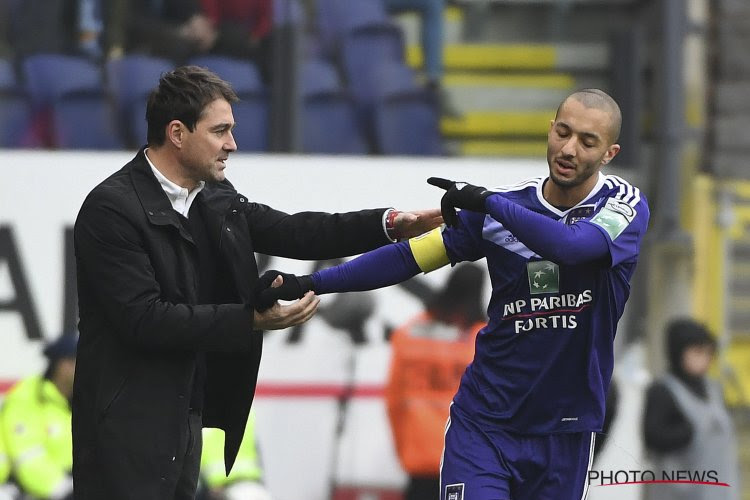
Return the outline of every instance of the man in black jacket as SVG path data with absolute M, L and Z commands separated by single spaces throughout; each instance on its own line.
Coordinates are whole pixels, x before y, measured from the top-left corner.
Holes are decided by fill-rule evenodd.
M 280 329 L 305 322 L 315 313 L 319 299 L 310 293 L 290 305 L 275 305 L 261 314 L 253 309 L 253 290 L 258 277 L 254 252 L 300 259 L 325 259 L 360 253 L 387 243 L 391 238 L 415 236 L 442 223 L 438 210 L 404 213 L 383 209 L 337 214 L 306 212 L 289 215 L 250 201 L 224 178 L 225 161 L 236 148 L 232 133 L 234 125 L 231 104 L 237 98 L 229 85 L 208 70 L 189 66 L 164 74 L 147 104 L 148 144 L 134 159 L 95 188 L 85 200 L 74 226 L 80 313 L 78 359 L 73 398 L 74 489 L 77 499 L 190 499 L 194 497 L 201 453 L 201 426 L 225 429 L 225 463 L 230 470 L 239 447 L 255 389 L 262 344 L 261 330 Z

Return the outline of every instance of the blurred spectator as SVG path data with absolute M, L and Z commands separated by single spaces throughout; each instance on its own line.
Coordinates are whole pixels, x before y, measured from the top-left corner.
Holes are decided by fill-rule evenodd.
M 218 34 L 208 17 L 202 12 L 199 0 L 129 0 L 126 18 L 126 51 L 143 53 L 172 60 L 178 64 L 185 63 L 192 57 L 210 52 L 216 42 Z
M 720 386 L 706 376 L 715 353 L 716 343 L 704 326 L 690 319 L 676 319 L 667 326 L 666 337 L 669 368 L 668 373 L 651 385 L 647 391 L 644 422 L 645 445 L 654 460 L 656 479 L 663 479 L 661 470 L 671 474 L 676 471 L 690 471 L 697 474 L 715 471 L 715 476 L 697 479 L 728 483 L 730 487 L 708 487 L 691 484 L 647 484 L 645 499 L 673 500 L 730 500 L 738 499 L 740 491 L 736 439 L 731 419 L 724 404 Z
M 18 491 L 13 484 L 8 483 L 10 475 L 10 463 L 7 454 L 3 435 L 0 431 L 0 500 L 13 500 L 18 497 Z
M 0 56 L 3 50 L 2 45 L 6 37 L 14 56 L 20 59 L 33 54 L 44 53 L 58 53 L 80 55 L 98 60 L 105 55 L 119 51 L 123 41 L 123 22 L 125 0 L 6 0 L 0 7 L 0 45 Z
M 273 22 L 272 15 L 273 2 L 269 0 L 201 0 L 203 11 L 217 31 L 218 35 L 213 50 L 217 54 L 238 58 L 253 60 L 257 65 L 265 82 L 269 82 L 272 57 L 271 31 Z
M 12 54 L 10 47 L 9 40 L 10 17 L 9 0 L 0 0 L 0 58 L 9 58 Z
M 0 430 L 5 440 L 14 480 L 24 494 L 36 499 L 72 499 L 72 450 L 70 397 L 72 392 L 75 364 L 77 337 L 73 335 L 64 335 L 47 345 L 44 351 L 48 364 L 44 374 L 32 376 L 18 382 L 7 394 L 0 411 Z
M 121 57 L 124 52 L 126 15 L 127 11 L 127 0 L 76 0 L 77 6 L 76 15 L 77 29 L 77 50 L 92 59 L 111 58 Z
M 445 0 L 383 0 L 387 10 L 392 13 L 398 13 L 410 11 L 417 12 L 420 16 L 420 37 L 424 68 L 426 79 L 426 87 L 439 101 L 441 114 L 455 116 L 459 114 L 450 101 L 442 84 L 444 70 L 443 65 L 443 20 Z
M 271 500 L 271 497 L 262 483 L 263 472 L 261 467 L 255 432 L 255 414 L 252 410 L 249 415 L 242 443 L 232 470 L 228 478 L 225 473 L 224 450 L 224 433 L 221 429 L 211 428 L 203 428 L 203 446 L 201 460 L 201 480 L 206 491 L 205 496 L 206 500 Z
M 32 54 L 43 53 L 72 53 L 75 48 L 75 0 L 7 0 L 8 6 L 8 39 L 16 57 L 22 58 Z
M 474 340 L 479 329 L 485 325 L 481 296 L 485 276 L 479 267 L 473 265 L 455 268 L 443 290 L 437 293 L 424 312 L 394 331 L 391 338 L 392 354 L 389 376 L 385 391 L 388 414 L 400 463 L 410 477 L 404 496 L 404 500 L 432 500 L 439 498 L 440 482 L 440 465 L 445 427 L 449 414 L 449 407 L 466 366 L 471 362 L 474 352 Z

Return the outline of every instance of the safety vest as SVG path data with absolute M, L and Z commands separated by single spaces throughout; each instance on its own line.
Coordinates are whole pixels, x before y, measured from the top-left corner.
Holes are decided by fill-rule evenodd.
M 473 358 L 476 333 L 485 325 L 479 322 L 465 331 L 460 331 L 457 327 L 438 322 L 428 313 L 423 313 L 394 331 L 391 338 L 392 355 L 385 395 L 389 419 L 399 459 L 404 470 L 411 475 L 438 475 L 443 446 L 445 427 L 449 414 L 449 405 L 459 385 L 461 376 Z
M 40 376 L 34 376 L 23 380 L 14 386 L 7 394 L 0 409 L 0 431 L 4 440 L 13 476 L 22 490 L 26 493 L 41 498 L 48 498 L 70 476 L 72 465 L 71 409 L 68 401 L 52 382 Z
M 684 383 L 672 374 L 666 374 L 662 380 L 674 399 L 681 413 L 688 421 L 693 431 L 691 441 L 683 448 L 665 454 L 653 453 L 653 467 L 657 480 L 668 479 L 679 473 L 690 475 L 689 479 L 727 483 L 729 487 L 692 484 L 688 482 L 653 484 L 646 485 L 643 498 L 650 500 L 739 500 L 742 489 L 739 480 L 739 471 L 737 447 L 737 438 L 731 417 L 725 407 L 721 387 L 712 380 L 707 380 L 707 399 L 704 400 L 688 389 Z
M 0 432 L 0 485 L 8 481 L 10 474 L 10 461 L 9 461 L 4 440 L 3 434 L 4 433 Z
M 254 432 L 255 420 L 255 414 L 251 411 L 248 418 L 243 439 L 235 462 L 230 475 L 226 477 L 224 457 L 224 431 L 216 428 L 203 428 L 203 446 L 201 460 L 201 476 L 206 485 L 211 488 L 222 487 L 240 480 L 258 482 L 262 481 L 262 471 L 256 446 L 256 437 Z

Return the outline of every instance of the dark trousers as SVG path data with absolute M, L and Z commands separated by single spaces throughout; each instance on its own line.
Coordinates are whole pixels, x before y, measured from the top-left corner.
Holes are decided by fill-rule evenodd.
M 182 471 L 175 490 L 174 500 L 194 500 L 196 495 L 200 470 L 200 462 L 202 451 L 202 417 L 200 412 L 191 411 L 188 416 L 187 441 L 187 446 L 185 455 L 183 459 Z

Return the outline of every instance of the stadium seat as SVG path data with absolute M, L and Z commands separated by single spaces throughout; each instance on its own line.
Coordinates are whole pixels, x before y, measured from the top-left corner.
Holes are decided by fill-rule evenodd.
M 394 95 L 376 104 L 374 114 L 375 134 L 378 152 L 387 155 L 440 155 L 444 154 L 438 123 L 438 115 L 435 109 L 434 101 L 422 92 L 416 93 Z
M 17 81 L 13 66 L 8 60 L 0 59 L 0 148 L 8 148 L 28 146 L 32 146 L 29 127 L 31 122 L 31 111 L 25 95 Z
M 233 113 L 237 126 L 233 132 L 239 151 L 264 151 L 268 149 L 269 137 L 269 108 L 267 91 L 261 80 L 257 67 L 252 62 L 218 56 L 206 56 L 193 59 L 189 63 L 207 68 L 216 73 L 225 80 L 231 83 L 240 100 L 233 104 Z
M 21 64 L 26 89 L 35 106 L 48 106 L 60 99 L 64 95 L 85 90 L 90 91 L 102 91 L 102 76 L 98 67 L 84 58 L 80 57 L 56 54 L 40 54 L 27 57 Z
M 304 21 L 305 12 L 299 0 L 273 0 L 272 8 L 273 22 L 274 26 L 279 26 L 285 24 L 301 25 Z
M 391 60 L 386 60 L 379 63 L 373 69 L 373 97 L 375 100 L 382 99 L 391 95 L 422 91 L 416 82 L 416 76 L 414 70 L 401 61 Z
M 121 139 L 115 123 L 111 104 L 101 93 L 84 91 L 66 95 L 53 104 L 52 120 L 55 133 L 55 142 L 57 147 L 65 149 L 122 149 L 124 145 Z
M 389 61 L 403 61 L 404 46 L 402 32 L 396 27 L 389 24 L 379 24 L 357 28 L 344 37 L 342 41 L 342 65 L 349 89 L 358 102 L 365 104 L 372 101 L 376 93 L 373 83 L 376 77 L 375 70 L 380 64 Z
M 316 14 L 318 33 L 325 52 L 324 53 L 334 57 L 344 37 L 351 31 L 366 26 L 388 23 L 389 17 L 381 0 L 318 0 L 316 4 L 317 10 Z
M 122 58 L 109 60 L 106 67 L 108 87 L 115 99 L 122 133 L 130 146 L 137 147 L 145 143 L 147 134 L 147 124 L 145 120 L 145 110 L 148 97 L 151 92 L 157 85 L 162 74 L 174 68 L 174 64 L 169 60 L 142 55 L 129 55 Z
M 25 79 L 25 87 L 37 111 L 49 111 L 51 115 L 53 145 L 61 148 L 82 149 L 120 149 L 123 144 L 116 126 L 113 107 L 102 83 L 102 74 L 99 67 L 85 59 L 73 56 L 53 54 L 41 54 L 28 57 L 22 61 L 22 68 Z
M 221 56 L 203 56 L 190 59 L 190 64 L 204 67 L 214 72 L 222 78 L 232 84 L 235 91 L 238 95 L 255 94 L 265 94 L 265 89 L 260 77 L 259 72 L 255 64 L 249 61 Z
M 309 96 L 317 94 L 340 92 L 343 90 L 340 78 L 334 65 L 322 59 L 309 59 L 302 63 L 300 71 L 300 85 L 302 96 Z
M 374 86 L 375 90 L 373 115 L 376 149 L 378 153 L 389 155 L 440 155 L 444 154 L 439 126 L 439 112 L 434 98 L 423 89 L 417 86 L 413 70 L 402 63 L 391 61 L 386 61 L 375 68 Z
M 335 69 L 330 63 L 322 60 L 308 60 L 301 66 L 300 83 L 302 104 L 301 117 L 301 138 L 303 152 L 308 153 L 335 154 L 366 154 L 368 149 L 355 118 L 352 100 L 342 87 Z

